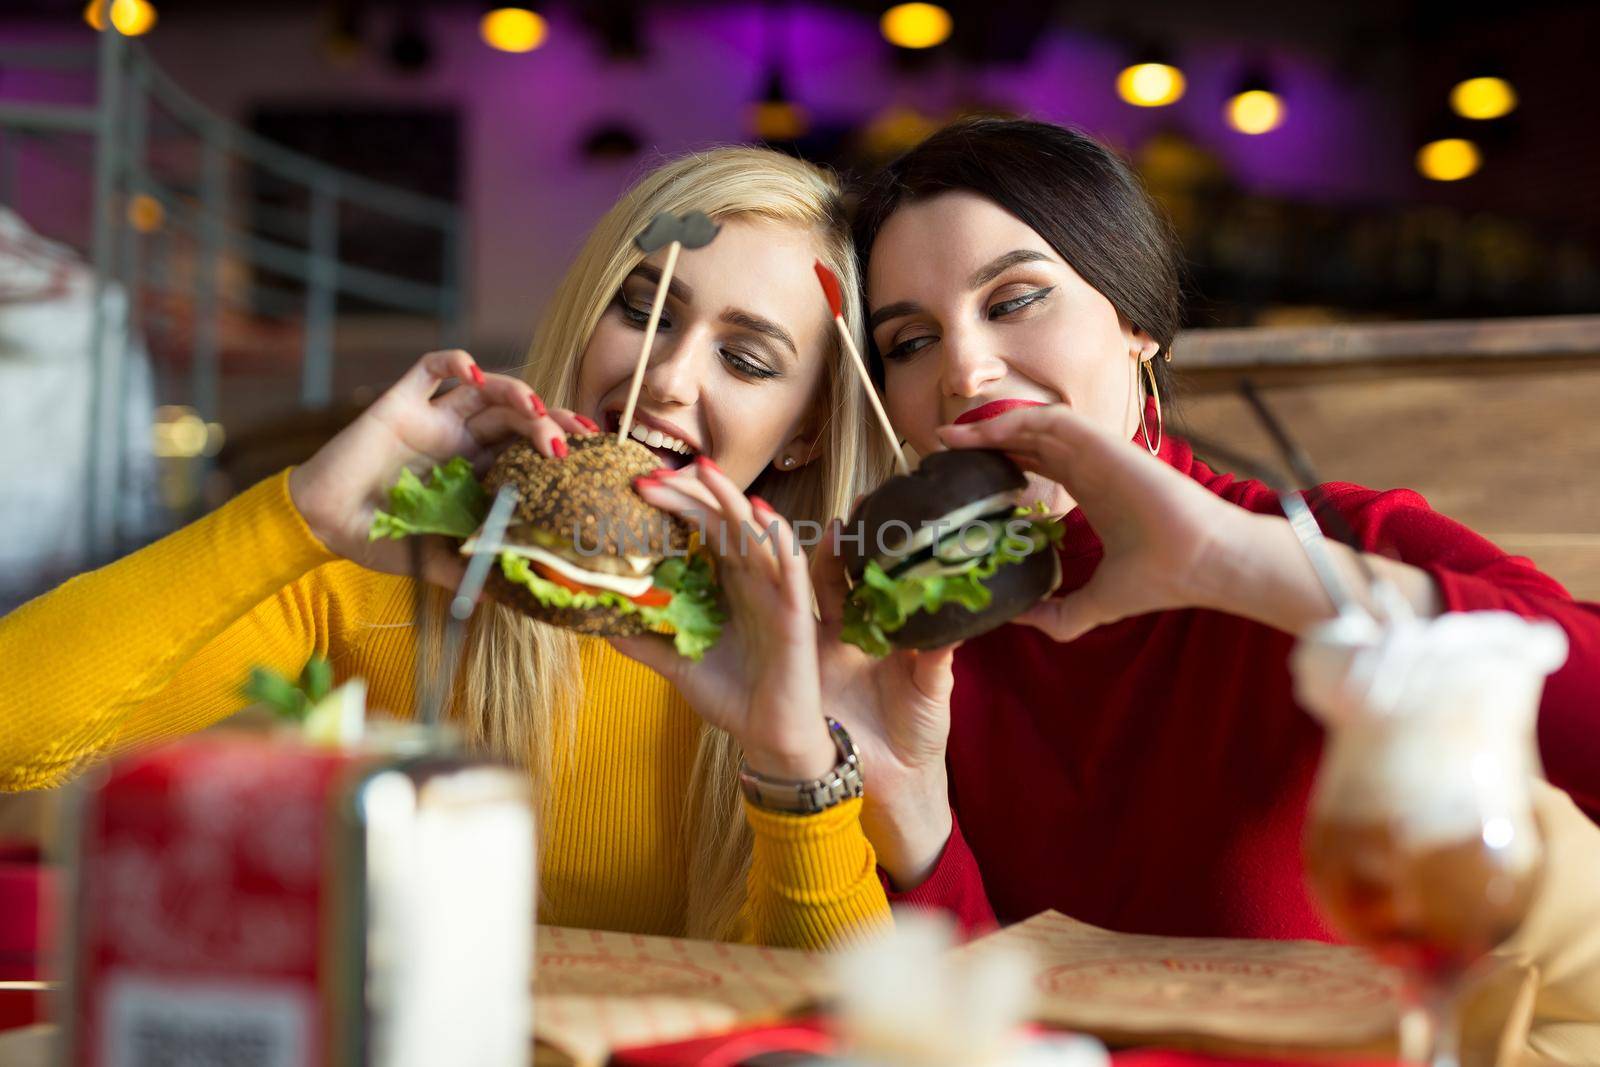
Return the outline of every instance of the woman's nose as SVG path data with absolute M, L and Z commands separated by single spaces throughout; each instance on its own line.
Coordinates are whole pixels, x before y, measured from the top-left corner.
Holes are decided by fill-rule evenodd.
M 642 384 L 643 391 L 655 403 L 672 406 L 686 406 L 694 403 L 699 391 L 700 361 L 695 358 L 695 352 L 708 341 L 700 332 L 692 329 L 671 337 L 658 336 Z
M 942 383 L 946 394 L 959 397 L 975 397 L 981 395 L 987 386 L 1005 377 L 1007 366 L 990 341 L 978 331 L 947 332 L 941 343 L 942 365 L 941 369 Z

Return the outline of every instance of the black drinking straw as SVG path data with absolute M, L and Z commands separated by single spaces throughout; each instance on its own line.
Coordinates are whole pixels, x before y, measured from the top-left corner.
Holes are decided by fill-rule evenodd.
M 1328 526 L 1331 534 L 1355 552 L 1357 565 L 1370 590 L 1382 582 L 1365 558 L 1358 536 L 1338 508 L 1333 506 L 1319 490 L 1322 483 L 1307 453 L 1289 435 L 1285 426 L 1270 409 L 1252 380 L 1245 376 L 1239 380 L 1239 391 L 1273 441 L 1289 470 L 1306 486 L 1306 498 L 1314 517 Z
M 1356 565 L 1373 600 L 1387 616 L 1409 617 L 1413 613 L 1409 603 L 1391 581 L 1374 570 L 1367 558 L 1359 537 L 1342 513 L 1318 490 L 1322 483 L 1307 453 L 1289 435 L 1286 427 L 1270 409 L 1250 378 L 1244 376 L 1239 383 L 1240 391 L 1277 446 L 1284 460 L 1296 477 L 1306 485 L 1306 494 L 1314 521 L 1319 519 L 1326 522 L 1334 536 L 1353 551 Z
M 1308 505 L 1294 486 L 1277 471 L 1262 463 L 1211 440 L 1186 431 L 1183 435 L 1197 451 L 1219 458 L 1240 473 L 1265 483 L 1277 496 L 1287 519 L 1310 563 L 1317 578 L 1339 614 L 1357 613 L 1368 614 L 1351 592 L 1327 548 L 1327 539 Z

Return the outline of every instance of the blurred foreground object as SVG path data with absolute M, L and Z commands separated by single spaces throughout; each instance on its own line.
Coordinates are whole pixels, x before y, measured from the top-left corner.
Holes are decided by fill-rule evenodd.
M 926 912 L 898 911 L 894 927 L 880 938 L 835 959 L 839 1031 L 850 1064 L 914 1067 L 1048 1067 L 1106 1067 L 1110 1061 L 1104 1046 L 1093 1038 L 1070 1036 L 1031 1039 L 1023 1027 L 1034 1015 L 1033 961 L 1014 944 L 986 945 L 954 957 L 955 931 L 950 921 Z
M 77 803 L 66 1058 L 72 1064 L 212 1062 L 325 1065 L 524 1064 L 530 1051 L 530 976 L 534 898 L 534 827 L 525 773 L 462 757 L 433 730 L 383 722 L 355 748 L 311 747 L 294 737 L 215 733 L 115 761 L 92 778 Z
M 1497 612 L 1448 613 L 1435 619 L 1391 618 L 1382 623 L 1345 615 L 1301 640 L 1292 659 L 1298 700 L 1326 723 L 1330 732 L 1313 794 L 1305 847 L 1310 884 L 1336 930 L 1407 972 L 1406 999 L 1429 1016 L 1433 1067 L 1459 1067 L 1460 994 L 1475 963 L 1518 930 L 1532 904 L 1545 859 L 1541 830 L 1534 815 L 1534 788 L 1540 770 L 1533 729 L 1545 678 L 1565 661 L 1568 641 L 1559 626 Z
M 99 362 L 91 351 L 93 276 L 88 266 L 68 247 L 43 239 L 12 211 L 0 206 L 0 450 L 9 458 L 0 468 L 0 511 L 5 517 L 5 534 L 0 539 L 0 614 L 94 562 L 86 531 L 90 466 L 116 465 L 104 482 L 115 497 L 110 511 L 122 542 L 138 544 L 155 531 L 159 517 L 154 504 L 155 461 L 152 449 L 154 394 L 151 370 L 142 343 L 128 343 L 121 394 L 105 410 L 115 414 L 115 426 L 102 426 L 99 437 L 90 431 L 93 380 Z M 103 300 L 108 329 L 101 342 L 105 351 L 122 348 L 127 327 L 127 303 L 121 288 L 108 285 Z M 106 454 L 95 456 L 90 442 L 102 440 Z

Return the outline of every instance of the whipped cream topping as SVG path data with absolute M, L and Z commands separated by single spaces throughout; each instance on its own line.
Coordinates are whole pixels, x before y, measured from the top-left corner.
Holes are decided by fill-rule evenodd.
M 1531 810 L 1531 779 L 1541 776 L 1534 739 L 1534 726 L 1544 679 L 1565 661 L 1568 641 L 1560 627 L 1501 612 L 1471 612 L 1374 624 L 1370 619 L 1342 618 L 1310 632 L 1297 645 L 1291 659 L 1297 701 L 1331 728 L 1314 804 L 1320 816 L 1388 824 L 1414 846 L 1446 845 L 1480 837 L 1492 848 L 1530 849 L 1528 863 L 1537 857 Z

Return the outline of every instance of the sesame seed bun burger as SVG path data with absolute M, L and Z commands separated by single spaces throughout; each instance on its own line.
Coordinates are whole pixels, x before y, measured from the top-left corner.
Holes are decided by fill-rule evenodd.
M 845 601 L 842 639 L 880 657 L 894 648 L 931 649 L 991 631 L 1048 595 L 1061 581 L 1056 548 L 1063 534 L 1060 524 L 1043 513 L 1043 505 L 1027 508 L 1019 503 L 1027 481 L 1023 471 L 1002 452 L 989 450 L 961 450 L 930 453 L 911 474 L 896 476 L 860 501 L 849 518 L 839 550 L 852 587 Z
M 485 586 L 489 595 L 539 621 L 595 636 L 626 636 L 650 632 L 672 635 L 679 653 L 697 659 L 718 639 L 723 618 L 708 560 L 689 553 L 690 529 L 682 520 L 645 502 L 633 488 L 633 480 L 662 466 L 654 452 L 631 439 L 620 443 L 610 434 L 571 436 L 565 459 L 548 458 L 527 441 L 518 441 L 500 454 L 480 484 L 463 457 L 434 470 L 427 485 L 407 470 L 390 493 L 390 511 L 376 514 L 371 538 L 436 532 L 459 539 L 464 554 L 495 550 L 498 557 Z M 500 546 L 480 546 L 477 536 L 494 495 L 506 484 L 517 489 L 517 501 Z

